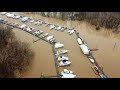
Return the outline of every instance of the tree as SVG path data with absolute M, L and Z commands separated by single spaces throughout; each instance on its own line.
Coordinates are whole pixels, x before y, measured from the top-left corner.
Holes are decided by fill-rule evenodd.
M 14 70 L 18 70 L 21 71 L 26 67 L 29 65 L 30 65 L 32 58 L 33 60 L 34 54 L 27 43 L 22 42 L 16 39 L 13 32 L 12 31 L 9 27 L 3 28 L 4 27 L 0 28 L 0 42 L 1 40 L 0 45 L 0 77 L 3 78 L 11 78 L 16 77 L 14 72 L 16 71 Z

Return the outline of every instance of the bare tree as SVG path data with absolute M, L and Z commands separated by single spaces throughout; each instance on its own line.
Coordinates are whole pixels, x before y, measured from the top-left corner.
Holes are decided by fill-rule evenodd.
M 51 17 L 58 18 L 58 14 L 56 13 L 59 13 L 60 17 L 59 18 L 63 20 L 67 19 L 70 20 L 76 20 L 74 19 L 79 20 L 84 20 L 90 23 L 91 23 L 91 24 L 96 26 L 96 29 L 100 29 L 100 27 L 103 27 L 117 31 L 119 31 L 120 19 L 120 13 L 118 12 L 42 12 L 41 16 L 42 14 L 44 17 L 44 13 L 49 14 L 54 13 L 56 14 L 52 14 L 54 15 L 49 17 Z
M 27 43 L 22 42 L 17 40 L 15 37 L 13 31 L 8 28 L 0 28 L 0 41 L 3 41 L 1 42 L 0 43 L 0 77 L 3 78 L 11 78 L 15 77 L 15 75 L 14 71 L 17 70 L 21 71 L 26 67 L 29 65 L 30 65 L 32 58 L 33 60 L 34 54 Z

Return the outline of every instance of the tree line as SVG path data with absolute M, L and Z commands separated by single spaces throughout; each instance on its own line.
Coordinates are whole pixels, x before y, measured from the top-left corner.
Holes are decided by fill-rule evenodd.
M 49 17 L 58 18 L 64 20 L 77 20 L 81 21 L 84 20 L 92 24 L 93 25 L 95 25 L 97 30 L 101 28 L 99 27 L 102 27 L 113 30 L 113 32 L 119 32 L 120 30 L 120 13 L 118 12 L 39 12 L 42 16 Z

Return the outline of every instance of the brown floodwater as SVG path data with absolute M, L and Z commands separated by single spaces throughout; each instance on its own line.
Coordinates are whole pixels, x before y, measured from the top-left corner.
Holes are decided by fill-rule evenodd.
M 80 33 L 80 37 L 86 42 L 87 42 L 89 49 L 100 49 L 97 51 L 93 51 L 93 55 L 100 66 L 103 67 L 103 70 L 106 75 L 110 78 L 115 78 L 120 77 L 120 71 L 119 73 L 120 63 L 120 54 L 119 56 L 120 50 L 120 34 L 117 34 L 113 33 L 108 29 L 101 28 L 101 30 L 97 31 L 96 31 L 94 26 L 93 26 L 88 23 L 81 21 L 64 21 L 57 19 L 45 17 L 43 17 L 37 14 L 27 14 L 20 12 L 16 14 L 27 16 L 36 20 L 41 19 L 47 22 L 55 24 L 62 26 L 66 26 L 70 28 L 76 27 L 74 28 Z M 76 35 L 75 34 L 71 35 L 68 34 L 67 31 L 61 32 L 62 31 L 50 30 L 49 27 L 45 27 L 44 25 L 40 26 L 34 25 L 33 23 L 27 22 L 29 23 L 23 23 L 29 26 L 33 27 L 36 29 L 42 30 L 46 33 L 48 33 L 51 35 L 55 36 L 56 41 L 64 44 L 65 46 L 62 48 L 60 49 L 65 49 L 69 50 L 68 54 L 65 54 L 66 57 L 68 55 L 69 58 L 72 63 L 70 66 L 64 67 L 59 67 L 59 71 L 61 71 L 65 68 L 74 71 L 77 76 L 77 78 L 99 78 L 99 76 L 95 75 L 95 74 L 91 68 L 92 65 L 85 55 L 82 53 L 76 39 Z M 29 70 L 23 73 L 22 73 L 21 77 L 24 78 L 39 78 L 41 75 L 41 73 L 45 75 L 46 76 L 56 76 L 56 72 L 52 50 L 52 46 L 49 44 L 41 40 L 35 43 L 32 42 L 35 40 L 37 40 L 37 38 L 25 32 L 18 29 L 13 29 L 17 38 L 24 42 L 25 42 L 29 43 L 30 47 L 35 53 L 35 57 Z M 16 22 L 20 24 L 22 24 L 22 22 L 11 18 L 7 18 L 8 19 L 9 19 L 10 22 Z M 5 16 L 1 16 L 0 14 L 0 17 L 4 17 L 5 18 L 7 17 Z M 115 42 L 116 44 L 115 48 L 114 49 Z

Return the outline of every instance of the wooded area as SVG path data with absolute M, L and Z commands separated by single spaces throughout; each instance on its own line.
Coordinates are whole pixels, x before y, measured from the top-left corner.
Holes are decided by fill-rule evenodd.
M 11 28 L 2 24 L 0 24 L 0 78 L 12 78 L 16 77 L 15 74 L 15 70 L 19 70 L 20 72 L 24 70 L 24 68 L 30 65 L 32 58 L 33 60 L 34 55 L 33 51 L 32 51 L 27 43 L 22 42 L 19 40 L 17 40 Z

